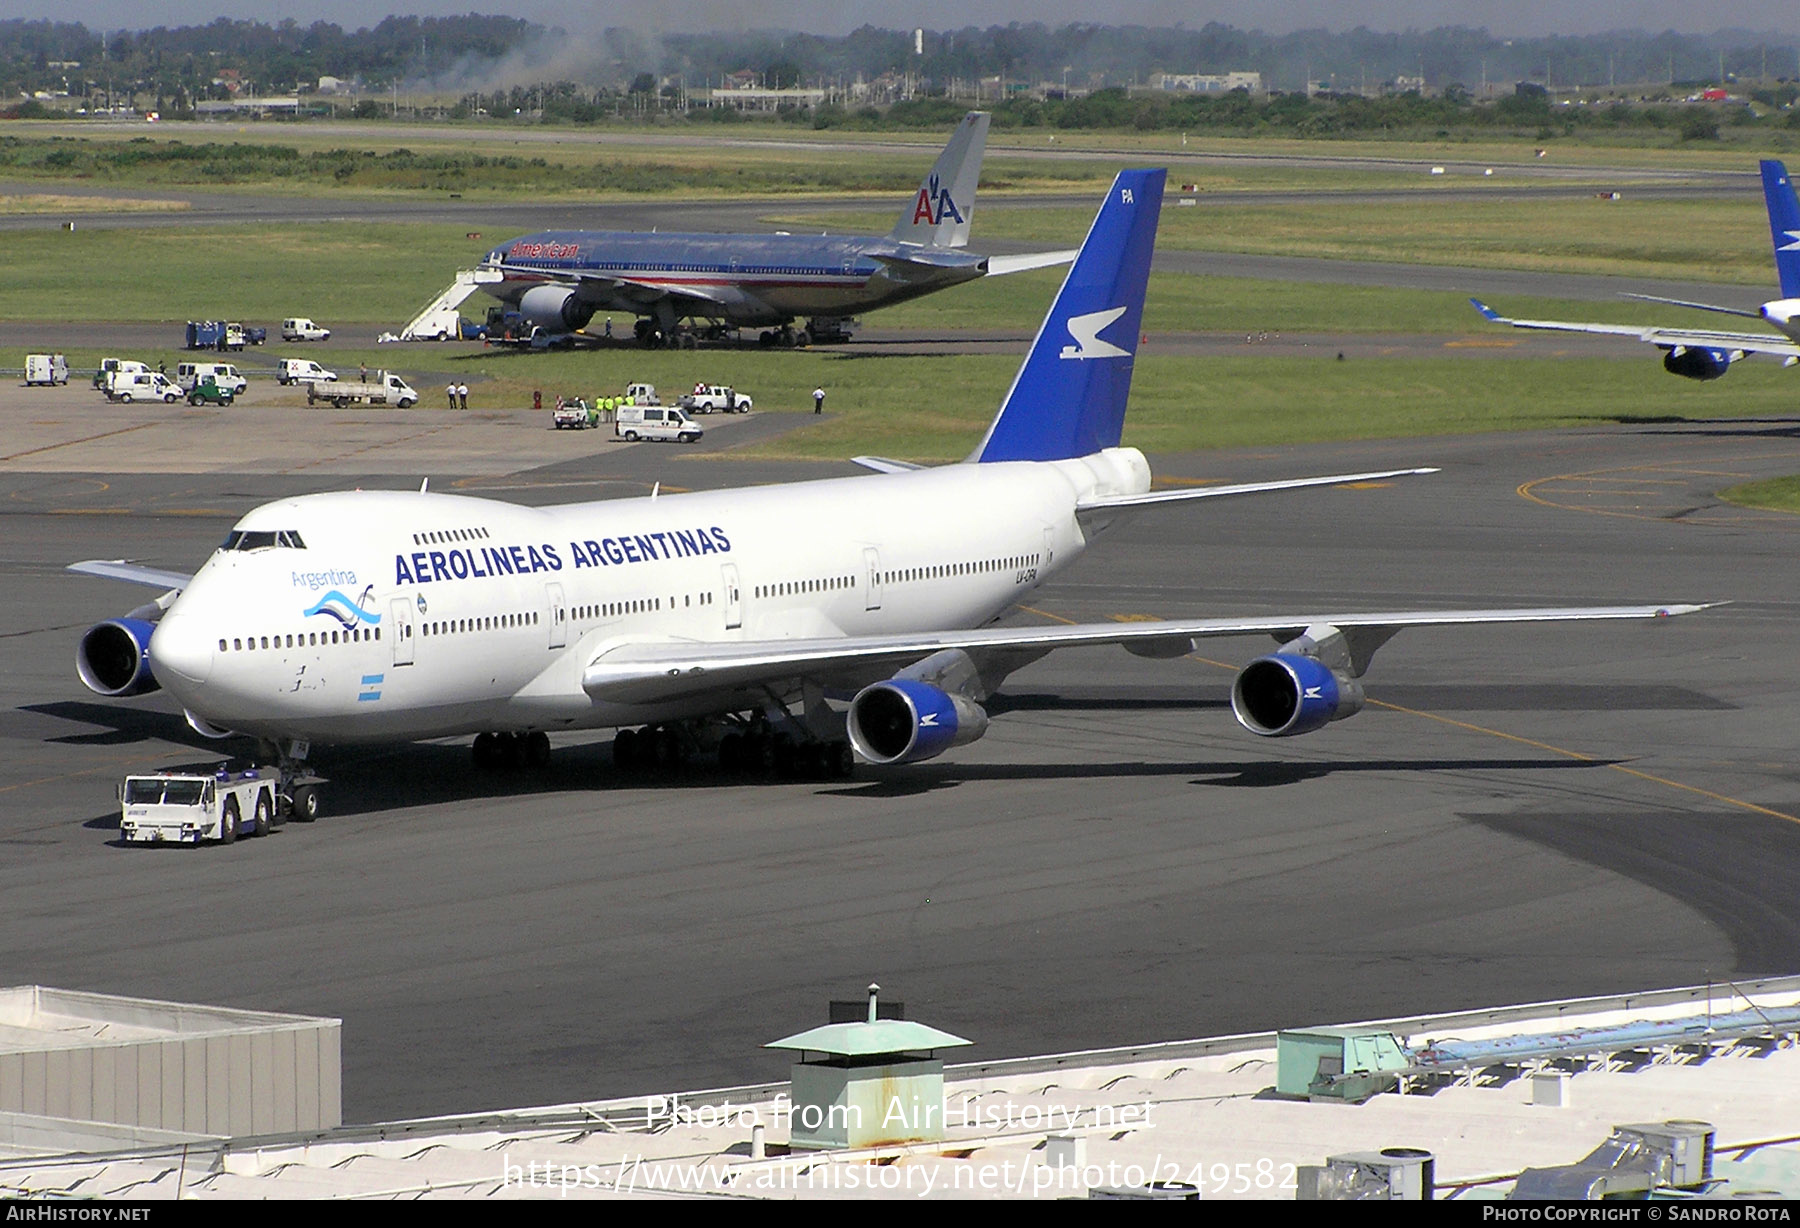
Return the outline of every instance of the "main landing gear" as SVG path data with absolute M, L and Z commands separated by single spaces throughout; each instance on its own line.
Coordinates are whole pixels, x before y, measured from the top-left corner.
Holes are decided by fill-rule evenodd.
M 477 735 L 471 748 L 473 761 L 477 767 L 486 770 L 518 770 L 528 768 L 538 769 L 547 766 L 550 760 L 550 745 L 547 735 L 539 730 L 527 733 L 484 733 Z
M 805 348 L 811 345 L 813 339 L 806 329 L 795 330 L 791 325 L 784 325 L 777 330 L 765 330 L 759 334 L 759 344 L 766 348 Z
M 800 780 L 848 779 L 856 761 L 847 740 L 821 738 L 774 729 L 765 721 L 759 719 L 723 727 L 683 723 L 619 730 L 613 742 L 614 765 L 622 772 L 673 775 L 686 767 L 714 759 L 722 771 L 743 776 Z

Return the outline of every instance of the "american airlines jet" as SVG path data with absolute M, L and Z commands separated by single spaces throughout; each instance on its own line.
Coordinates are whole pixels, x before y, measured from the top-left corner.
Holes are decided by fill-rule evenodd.
M 965 117 L 887 236 L 551 231 L 522 236 L 490 251 L 475 277 L 485 291 L 514 307 L 538 339 L 572 336 L 602 310 L 638 315 L 637 338 L 651 346 L 694 340 L 675 326 L 683 319 L 713 320 L 720 330 L 759 327 L 764 345 L 794 346 L 845 335 L 845 321 L 856 313 L 905 301 L 975 279 L 1068 263 L 1073 250 L 992 257 L 966 251 L 990 116 L 974 111 Z
M 1139 169 L 1118 175 L 988 434 L 967 462 L 934 468 L 861 457 L 874 474 L 783 485 L 531 508 L 426 490 L 319 494 L 277 501 L 251 510 L 192 578 L 120 562 L 76 563 L 72 569 L 167 589 L 156 601 L 87 631 L 77 652 L 80 678 L 104 696 L 167 689 L 201 733 L 263 738 L 292 772 L 312 745 L 472 735 L 478 763 L 546 761 L 551 731 L 618 727 L 613 754 L 625 766 L 716 754 L 726 766 L 822 775 L 848 774 L 856 757 L 877 765 L 922 762 L 981 737 L 989 725 L 984 705 L 1012 672 L 1060 647 L 1116 644 L 1147 658 L 1180 657 L 1202 637 L 1273 634 L 1282 646 L 1244 665 L 1231 690 L 1236 720 L 1256 736 L 1304 735 L 1358 711 L 1371 654 L 1403 627 L 1574 619 L 1650 619 L 1700 608 L 1675 606 L 1330 613 L 1055 626 L 996 626 L 997 620 L 1074 563 L 1116 522 L 1172 504 L 1422 472 L 1410 469 L 1153 493 L 1146 457 L 1120 443 L 1165 172 Z

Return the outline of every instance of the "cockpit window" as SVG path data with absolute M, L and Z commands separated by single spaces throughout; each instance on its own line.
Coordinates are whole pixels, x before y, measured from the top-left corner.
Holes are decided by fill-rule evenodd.
M 226 551 L 246 551 L 277 547 L 300 549 L 306 548 L 303 540 L 298 532 L 289 530 L 273 531 L 256 531 L 232 530 L 220 548 Z

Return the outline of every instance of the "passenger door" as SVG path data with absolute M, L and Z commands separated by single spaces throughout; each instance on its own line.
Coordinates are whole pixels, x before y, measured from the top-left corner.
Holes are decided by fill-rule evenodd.
M 396 666 L 411 665 L 414 661 L 413 611 L 411 600 L 401 597 L 390 600 L 390 626 L 388 630 L 391 641 L 392 662 Z
M 725 624 L 725 629 L 732 630 L 740 628 L 742 624 L 742 603 L 738 567 L 734 564 L 723 564 L 722 568 Z
M 565 647 L 567 642 L 567 614 L 563 589 L 559 583 L 546 584 L 549 608 L 549 635 L 548 648 L 559 649 Z

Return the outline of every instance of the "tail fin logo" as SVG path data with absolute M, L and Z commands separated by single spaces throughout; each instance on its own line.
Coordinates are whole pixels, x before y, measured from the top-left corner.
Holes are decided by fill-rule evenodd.
M 913 221 L 915 225 L 922 222 L 934 226 L 939 225 L 947 215 L 959 223 L 966 222 L 963 214 L 959 211 L 949 190 L 942 186 L 939 175 L 934 172 L 929 178 L 926 185 L 921 187 L 916 200 Z
M 1776 249 L 1779 251 L 1800 251 L 1800 230 L 1786 230 L 1785 233 L 1791 241 Z
M 1126 307 L 1114 308 L 1070 317 L 1066 323 L 1067 330 L 1076 344 L 1060 348 L 1059 358 L 1066 360 L 1083 360 L 1119 357 L 1130 357 L 1130 351 L 1098 338 L 1098 333 L 1125 315 Z

